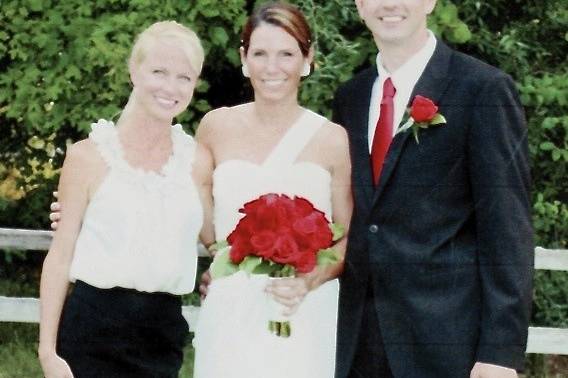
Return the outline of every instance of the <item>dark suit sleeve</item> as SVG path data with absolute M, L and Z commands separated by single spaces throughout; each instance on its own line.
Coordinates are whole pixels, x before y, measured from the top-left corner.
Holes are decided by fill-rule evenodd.
M 518 368 L 523 364 L 530 310 L 534 261 L 529 189 L 530 179 L 528 158 L 527 129 L 523 111 L 513 81 L 507 76 L 502 74 L 487 81 L 478 95 L 469 134 L 469 159 L 470 177 L 474 206 L 478 251 L 478 258 L 482 295 L 481 333 L 477 351 L 477 361 Z
M 332 107 L 332 122 L 344 126 L 343 117 L 341 107 L 341 99 L 342 95 L 341 93 L 341 89 L 337 90 L 334 96 Z

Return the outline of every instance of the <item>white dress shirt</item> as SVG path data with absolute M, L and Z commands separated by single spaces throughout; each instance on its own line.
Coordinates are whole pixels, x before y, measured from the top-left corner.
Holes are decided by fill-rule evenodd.
M 394 98 L 394 112 L 393 135 L 396 131 L 397 127 L 401 122 L 414 88 L 436 48 L 436 39 L 431 31 L 429 31 L 429 37 L 425 45 L 406 62 L 393 73 L 389 73 L 383 66 L 380 51 L 377 55 L 377 64 L 378 76 L 373 85 L 369 109 L 368 136 L 369 152 L 370 152 L 377 122 L 380 115 L 380 103 L 382 96 L 384 81 L 390 77 L 396 90 Z

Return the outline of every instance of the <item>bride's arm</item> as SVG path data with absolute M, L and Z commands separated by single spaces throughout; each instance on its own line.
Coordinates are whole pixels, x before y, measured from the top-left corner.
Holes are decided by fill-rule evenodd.
M 333 129 L 326 141 L 327 148 L 322 151 L 326 154 L 325 160 L 332 160 L 331 174 L 332 174 L 331 186 L 333 222 L 345 226 L 345 236 L 332 247 L 340 253 L 341 258 L 338 263 L 331 265 L 317 266 L 311 273 L 301 274 L 294 278 L 272 282 L 266 287 L 266 291 L 272 294 L 277 301 L 288 307 L 285 314 L 290 315 L 294 313 L 308 292 L 315 289 L 324 283 L 337 277 L 342 273 L 344 257 L 346 249 L 348 232 L 353 206 L 351 187 L 351 167 L 347 135 L 344 129 L 337 125 L 332 125 Z
M 333 218 L 334 223 L 344 226 L 345 230 L 345 236 L 332 247 L 340 253 L 341 258 L 338 264 L 319 266 L 312 272 L 302 276 L 306 281 L 308 290 L 312 290 L 324 283 L 339 276 L 343 270 L 343 264 L 347 243 L 348 228 L 350 223 L 353 207 L 353 203 L 351 187 L 351 165 L 349 156 L 349 146 L 346 131 L 341 127 L 334 124 L 333 130 L 327 143 L 331 146 L 326 152 L 326 159 L 332 160 L 332 171 L 331 190 Z

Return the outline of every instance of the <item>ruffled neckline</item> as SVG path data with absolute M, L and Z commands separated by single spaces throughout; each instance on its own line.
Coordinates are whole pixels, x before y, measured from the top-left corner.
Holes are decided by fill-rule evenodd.
M 185 146 L 191 140 L 190 136 L 186 134 L 180 124 L 172 125 L 171 134 L 172 148 L 172 152 L 166 161 L 159 170 L 155 171 L 132 166 L 125 158 L 124 150 L 118 135 L 118 130 L 114 122 L 101 119 L 92 124 L 92 130 L 89 136 L 97 145 L 102 157 L 109 166 L 121 169 L 140 179 L 147 181 L 161 181 L 169 178 L 175 175 L 179 161 L 191 162 L 191 157 L 186 156 L 188 152 Z M 189 175 L 189 169 L 184 173 Z M 183 159 L 184 156 L 189 159 Z

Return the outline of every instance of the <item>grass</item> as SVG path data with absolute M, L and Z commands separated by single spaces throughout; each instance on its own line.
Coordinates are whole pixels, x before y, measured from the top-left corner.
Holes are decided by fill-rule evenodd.
M 28 378 L 43 377 L 42 372 L 37 357 L 37 343 L 39 326 L 37 324 L 15 323 L 0 323 L 0 378 Z
M 38 338 L 39 327 L 38 324 L 15 323 L 0 323 L 0 378 L 39 378 L 43 376 L 37 356 Z M 184 363 L 180 371 L 180 377 L 187 378 L 192 378 L 194 350 L 189 342 L 184 351 Z

